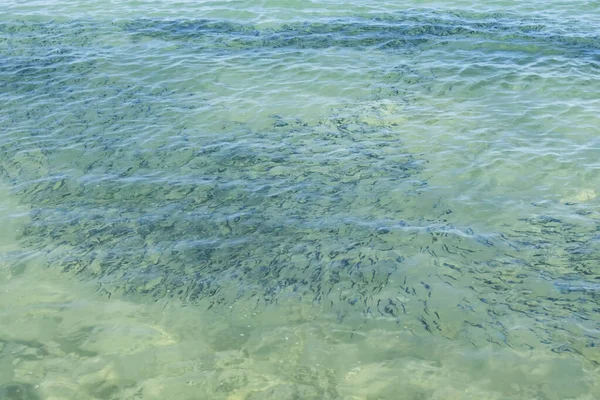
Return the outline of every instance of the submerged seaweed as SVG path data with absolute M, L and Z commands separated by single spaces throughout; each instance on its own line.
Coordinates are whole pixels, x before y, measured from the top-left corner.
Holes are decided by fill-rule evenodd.
M 385 116 L 418 104 L 418 93 L 435 85 L 434 77 L 401 62 L 393 69 L 380 69 L 373 78 L 380 86 L 366 98 L 356 99 L 317 122 L 304 121 L 293 115 L 273 115 L 261 129 L 232 119 L 213 124 L 208 133 L 180 118 L 190 110 L 184 93 L 168 85 L 136 85 L 126 77 L 103 76 L 104 51 L 89 31 L 79 31 L 80 24 L 17 24 L 0 26 L 0 32 L 21 51 L 3 47 L 1 93 L 31 101 L 28 107 L 1 117 L 8 130 L 0 142 L 0 174 L 31 209 L 31 221 L 22 235 L 23 243 L 44 253 L 48 266 L 87 280 L 94 279 L 104 293 L 139 294 L 159 301 L 171 298 L 217 310 L 243 303 L 259 311 L 269 303 L 302 300 L 359 323 L 375 318 L 398 324 L 416 334 L 432 334 L 471 342 L 475 346 L 547 347 L 554 351 L 580 353 L 598 363 L 598 355 L 587 350 L 600 345 L 591 328 L 600 309 L 598 258 L 600 218 L 589 214 L 584 222 L 539 214 L 499 232 L 478 232 L 454 219 L 451 205 L 427 197 L 426 154 L 412 154 L 404 146 L 399 125 Z M 551 52 L 580 54 L 599 49 L 595 41 L 544 33 L 545 25 L 493 16 L 427 15 L 416 14 L 398 18 L 335 20 L 320 24 L 295 24 L 266 29 L 220 21 L 138 20 L 114 25 L 128 34 L 132 44 L 145 37 L 192 44 L 194 50 L 279 48 L 314 49 L 333 47 L 391 49 L 445 44 L 449 40 L 472 37 L 500 40 L 518 47 L 525 41 Z M 509 327 L 522 318 L 531 326 L 524 331 Z

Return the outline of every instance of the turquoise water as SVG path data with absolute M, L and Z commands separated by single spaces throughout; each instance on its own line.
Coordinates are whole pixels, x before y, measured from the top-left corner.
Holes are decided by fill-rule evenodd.
M 382 2 L 98 2 L 46 2 L 0 3 L 0 224 L 0 399 L 594 399 L 600 397 L 600 197 L 600 9 L 593 2 L 419 2 L 408 6 Z

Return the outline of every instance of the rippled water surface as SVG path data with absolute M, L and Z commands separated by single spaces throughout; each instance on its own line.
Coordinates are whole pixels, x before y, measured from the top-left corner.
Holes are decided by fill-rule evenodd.
M 0 1 L 0 349 L 0 399 L 598 399 L 600 392 L 600 12 L 597 3 L 556 1 L 419 2 L 412 5 L 375 1 L 347 2 L 263 1 L 161 2 Z

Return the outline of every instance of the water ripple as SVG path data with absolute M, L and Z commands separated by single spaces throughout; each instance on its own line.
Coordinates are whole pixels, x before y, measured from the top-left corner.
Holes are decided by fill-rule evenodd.
M 597 112 L 599 37 L 546 16 L 518 17 L 513 14 L 415 10 L 398 13 L 328 17 L 312 20 L 237 21 L 224 18 L 120 18 L 108 24 L 88 19 L 0 22 L 0 97 L 6 106 L 0 118 L 4 129 L 0 137 L 0 176 L 13 186 L 15 196 L 32 211 L 21 242 L 42 253 L 49 267 L 99 284 L 100 291 L 167 301 L 174 299 L 216 311 L 250 303 L 257 312 L 285 298 L 308 303 L 342 319 L 385 320 L 418 335 L 433 335 L 482 347 L 490 345 L 573 353 L 598 363 L 600 359 L 587 344 L 599 341 L 594 315 L 598 314 L 598 201 Z

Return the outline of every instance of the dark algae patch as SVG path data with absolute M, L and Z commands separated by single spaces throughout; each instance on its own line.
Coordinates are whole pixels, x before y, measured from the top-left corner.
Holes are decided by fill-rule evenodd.
M 561 35 L 548 29 L 543 20 L 514 20 L 503 14 L 414 13 L 401 16 L 335 19 L 321 23 L 292 23 L 269 28 L 212 20 L 134 19 L 100 27 L 92 22 L 0 23 L 0 100 L 27 104 L 2 114 L 0 123 L 8 129 L 0 137 L 0 176 L 12 186 L 15 195 L 30 208 L 30 221 L 20 238 L 23 244 L 42 253 L 48 266 L 82 280 L 98 282 L 99 291 L 108 296 L 118 293 L 154 301 L 178 300 L 219 313 L 242 304 L 258 313 L 270 304 L 301 301 L 331 312 L 332 317 L 360 324 L 379 319 L 419 335 L 436 335 L 482 347 L 546 348 L 554 352 L 579 354 L 599 364 L 598 347 L 600 219 L 592 208 L 576 202 L 562 203 L 560 217 L 540 206 L 539 212 L 496 229 L 467 226 L 454 211 L 456 204 L 441 198 L 430 187 L 429 154 L 413 152 L 403 140 L 403 118 L 423 105 L 423 95 L 432 92 L 450 96 L 448 84 L 438 81 L 435 72 L 403 59 L 394 65 L 369 70 L 373 86 L 314 120 L 275 111 L 257 122 L 238 120 L 206 85 L 185 91 L 186 83 L 161 78 L 161 70 L 171 68 L 144 52 L 137 64 L 124 56 L 148 41 L 157 41 L 178 56 L 216 58 L 240 52 L 249 55 L 280 48 L 307 57 L 316 49 L 415 53 L 474 38 L 501 42 L 513 52 L 559 54 L 565 57 L 592 57 L 598 50 L 598 39 Z M 8 399 L 32 398 L 28 387 L 0 387 Z M 219 116 L 208 120 L 205 109 Z M 522 321 L 528 328 L 512 329 Z

